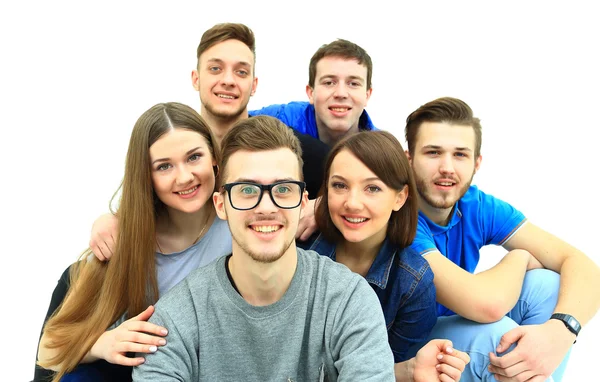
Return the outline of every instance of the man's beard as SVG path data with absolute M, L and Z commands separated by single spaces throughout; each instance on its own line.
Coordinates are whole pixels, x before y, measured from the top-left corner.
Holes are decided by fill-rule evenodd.
M 444 198 L 434 198 L 428 187 L 430 187 L 431 183 L 415 174 L 415 179 L 417 190 L 420 196 L 426 203 L 435 208 L 443 209 L 447 209 L 453 207 L 457 201 L 461 199 L 468 190 L 472 182 L 475 172 L 474 171 L 469 181 L 463 185 L 460 189 L 458 193 L 458 197 L 451 200 Z
M 247 101 L 244 105 L 240 105 L 238 109 L 231 111 L 232 110 L 223 111 L 217 110 L 212 104 L 201 102 L 206 110 L 207 111 L 216 118 L 226 121 L 237 120 L 243 113 L 246 109 L 247 105 Z
M 295 239 L 293 238 L 288 242 L 283 244 L 280 251 L 278 251 L 274 254 L 266 254 L 263 252 L 257 252 L 252 250 L 245 242 L 238 240 L 232 232 L 232 238 L 239 247 L 246 253 L 255 261 L 261 263 L 271 263 L 275 262 L 280 259 L 291 246 Z
M 263 252 L 255 252 L 250 249 L 246 244 L 239 241 L 232 235 L 231 237 L 242 250 L 247 253 L 250 258 L 256 262 L 266 264 L 273 263 L 280 259 L 290 247 L 294 241 L 294 238 L 287 243 L 284 242 L 280 249 L 275 255 L 271 254 L 266 254 Z
M 265 263 L 272 263 L 280 259 L 290 247 L 296 238 L 292 237 L 289 242 L 284 242 L 282 245 L 280 250 L 270 254 L 261 252 L 261 248 L 255 251 L 249 247 L 248 243 L 238 239 L 230 229 L 233 241 L 256 262 Z M 251 218 L 244 222 L 244 226 L 249 227 L 253 223 L 263 221 L 278 221 L 282 225 L 280 229 L 281 231 L 289 224 L 286 218 L 265 215 L 265 216 Z M 284 232 L 280 233 L 284 235 Z

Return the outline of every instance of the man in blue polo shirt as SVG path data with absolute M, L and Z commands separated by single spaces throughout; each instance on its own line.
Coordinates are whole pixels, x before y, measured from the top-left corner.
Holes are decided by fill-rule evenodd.
M 428 260 L 433 271 L 438 303 L 438 320 L 430 338 L 449 338 L 458 349 L 468 352 L 472 360 L 462 376 L 462 381 L 489 380 L 514 381 L 519 380 L 542 380 L 551 376 L 557 381 L 561 379 L 570 349 L 581 327 L 591 319 L 600 306 L 600 268 L 584 254 L 565 242 L 529 222 L 522 213 L 507 203 L 481 191 L 470 184 L 481 163 L 481 125 L 466 102 L 453 98 L 440 98 L 422 106 L 408 116 L 405 130 L 409 156 L 417 184 L 420 211 L 417 234 L 412 246 Z M 501 245 L 509 251 L 500 262 L 489 270 L 475 274 L 480 248 L 489 244 Z
M 250 111 L 248 115 L 268 115 L 276 117 L 287 125 L 300 132 L 314 137 L 331 146 L 345 136 L 361 130 L 376 130 L 365 109 L 372 92 L 371 82 L 372 72 L 372 62 L 370 57 L 363 48 L 347 40 L 339 39 L 319 48 L 311 58 L 309 66 L 309 80 L 306 90 L 309 102 L 293 102 L 268 106 L 258 110 Z
M 265 115 L 276 117 L 290 127 L 301 133 L 317 138 L 328 146 L 332 146 L 345 136 L 363 130 L 377 130 L 373 124 L 365 109 L 372 92 L 371 82 L 372 74 L 372 59 L 363 48 L 347 40 L 339 39 L 319 48 L 311 58 L 309 66 L 309 79 L 306 91 L 309 102 L 293 102 L 268 106 L 261 109 L 247 112 L 250 116 Z M 314 218 L 314 200 L 311 200 L 298 227 L 297 238 L 306 241 L 316 230 L 316 222 Z

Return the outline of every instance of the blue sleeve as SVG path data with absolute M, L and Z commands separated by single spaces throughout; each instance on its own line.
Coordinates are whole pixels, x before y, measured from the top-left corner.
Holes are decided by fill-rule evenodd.
M 511 205 L 503 201 L 485 193 L 479 191 L 480 204 L 480 214 L 481 218 L 480 222 L 482 230 L 484 234 L 484 244 L 502 245 L 525 223 L 526 219 L 524 215 Z
M 425 255 L 430 252 L 434 251 L 438 251 L 437 247 L 434 240 L 433 235 L 431 231 L 423 218 L 419 215 L 416 234 L 415 238 L 410 246 L 410 248 L 414 249 L 417 253 L 421 255 Z
M 274 105 L 270 105 L 257 110 L 253 110 L 248 112 L 249 116 L 253 116 L 264 115 L 271 116 L 277 118 L 287 125 L 288 123 L 285 117 L 285 113 L 282 112 L 286 104 L 276 104 Z
M 412 291 L 401 305 L 396 315 L 393 325 L 388 331 L 389 341 L 394 357 L 396 363 L 405 361 L 407 359 L 406 354 L 408 350 L 412 345 L 425 341 L 433 328 L 437 320 L 437 313 L 436 292 L 433 280 L 434 274 L 428 265 L 427 269 L 420 280 L 415 278 L 413 285 L 414 287 Z

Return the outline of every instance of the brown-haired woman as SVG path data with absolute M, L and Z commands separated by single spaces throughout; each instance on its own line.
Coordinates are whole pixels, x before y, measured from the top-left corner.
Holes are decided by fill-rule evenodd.
M 306 242 L 299 245 L 344 264 L 353 271 L 364 276 L 376 293 L 381 303 L 388 330 L 388 340 L 396 361 L 396 377 L 400 380 L 430 381 L 435 380 L 447 381 L 459 379 L 469 357 L 464 353 L 453 350 L 450 355 L 445 349 L 452 343 L 444 340 L 432 340 L 412 359 L 407 356 L 410 347 L 420 344 L 427 338 L 437 319 L 435 290 L 432 271 L 425 259 L 409 247 L 416 234 L 418 211 L 415 182 L 409 162 L 399 141 L 388 131 L 358 132 L 342 140 L 332 148 L 325 169 L 325 175 L 315 216 L 320 233 L 315 234 Z
M 86 369 L 84 365 L 100 360 L 123 366 L 118 374 L 130 380 L 130 367 L 144 362 L 144 357 L 129 357 L 127 353 L 148 353 L 158 351 L 165 342 L 166 329 L 146 322 L 153 312 L 153 302 L 193 270 L 231 251 L 231 241 L 226 222 L 216 218 L 211 196 L 214 191 L 219 153 L 215 148 L 213 136 L 203 119 L 189 106 L 176 103 L 165 103 L 153 106 L 140 117 L 133 128 L 128 149 L 119 208 L 118 242 L 115 247 L 115 255 L 110 262 L 102 262 L 92 255 L 89 249 L 83 253 L 81 259 L 70 267 L 70 287 L 63 302 L 45 324 L 38 350 L 39 366 L 56 371 L 55 380 L 73 380 L 79 378 L 90 380 L 117 379 L 117 368 Z

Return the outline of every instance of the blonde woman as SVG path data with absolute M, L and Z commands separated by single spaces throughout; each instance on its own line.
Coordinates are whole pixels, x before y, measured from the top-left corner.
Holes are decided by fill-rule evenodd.
M 55 371 L 54 380 L 104 380 L 131 379 L 130 367 L 143 363 L 145 358 L 127 353 L 150 353 L 158 351 L 165 342 L 166 328 L 145 322 L 153 313 L 153 305 L 160 296 L 180 281 L 191 271 L 231 251 L 231 239 L 226 222 L 215 218 L 216 214 L 210 197 L 214 191 L 219 156 L 211 131 L 201 117 L 190 107 L 176 103 L 157 104 L 145 112 L 135 124 L 128 149 L 119 210 L 118 242 L 115 246 L 115 255 L 110 262 L 100 262 L 88 249 L 70 269 L 70 286 L 64 300 L 45 325 L 38 349 L 38 365 Z

